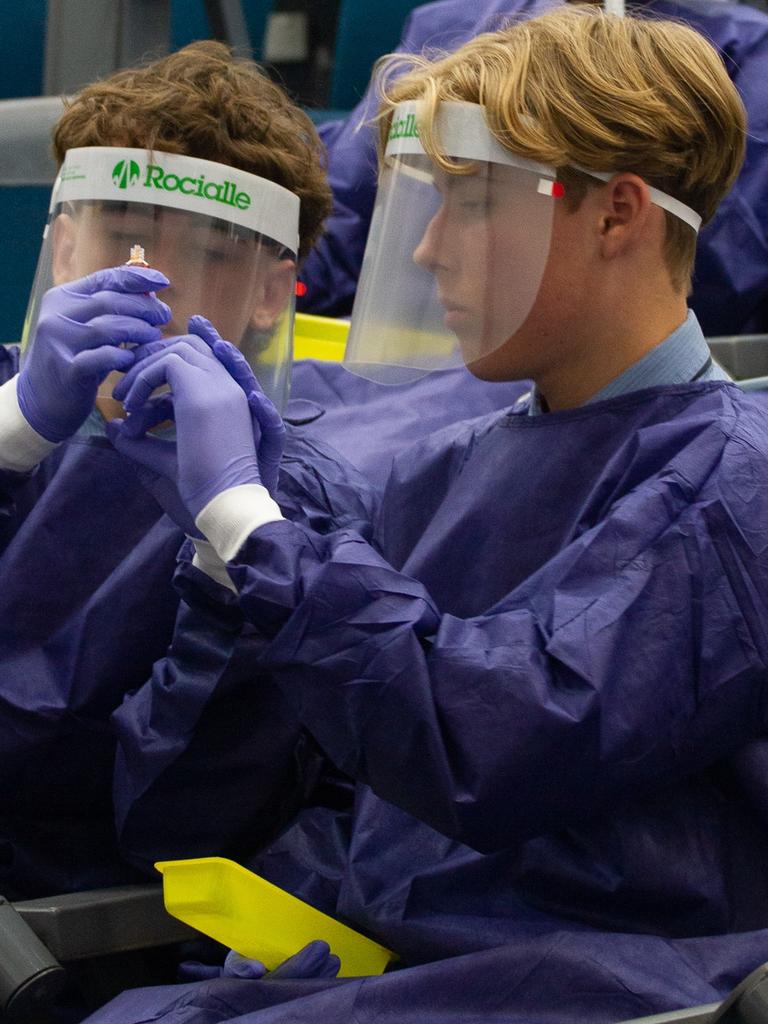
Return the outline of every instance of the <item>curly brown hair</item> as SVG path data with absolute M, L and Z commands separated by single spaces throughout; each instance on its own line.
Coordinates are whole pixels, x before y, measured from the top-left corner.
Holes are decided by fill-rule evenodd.
M 236 167 L 280 184 L 300 198 L 300 259 L 306 255 L 316 240 L 332 204 L 324 164 L 324 150 L 311 120 L 252 60 L 236 58 L 225 44 L 202 40 L 144 66 L 120 71 L 88 86 L 67 103 L 67 108 L 55 127 L 52 146 L 59 165 L 68 149 L 87 146 L 126 146 L 193 156 Z

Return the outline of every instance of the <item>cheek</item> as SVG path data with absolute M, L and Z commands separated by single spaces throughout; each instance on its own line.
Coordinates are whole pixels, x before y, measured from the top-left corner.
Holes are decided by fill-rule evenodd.
M 549 254 L 549 236 L 532 226 L 529 232 L 520 220 L 516 220 L 505 228 L 502 223 L 489 239 L 486 248 L 483 270 L 486 277 L 485 294 L 486 309 L 496 328 L 500 330 L 507 328 L 512 332 L 520 326 L 537 300 L 548 272 Z
M 560 317 L 573 316 L 589 290 L 586 283 L 584 261 L 572 248 L 570 251 L 554 250 L 547 265 L 540 290 L 542 304 L 551 309 L 556 310 Z
M 253 272 L 253 267 L 243 272 L 230 263 L 217 266 L 209 266 L 205 274 L 196 276 L 196 287 L 191 287 L 180 299 L 180 305 L 185 308 L 187 318 L 194 313 L 202 313 L 216 326 L 222 336 L 234 344 L 239 344 L 250 322 L 253 311 L 257 308 L 259 293 L 257 276 Z
M 92 273 L 97 270 L 107 268 L 115 265 L 114 253 L 106 243 L 101 239 L 92 236 L 86 239 L 79 240 L 74 249 L 72 267 L 72 279 L 77 279 Z

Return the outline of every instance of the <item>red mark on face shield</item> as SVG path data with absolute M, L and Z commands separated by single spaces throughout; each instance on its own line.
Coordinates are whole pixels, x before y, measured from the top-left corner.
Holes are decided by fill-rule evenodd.
M 562 198 L 565 194 L 565 187 L 561 182 L 546 178 L 539 178 L 537 188 L 537 192 L 542 195 L 554 198 Z

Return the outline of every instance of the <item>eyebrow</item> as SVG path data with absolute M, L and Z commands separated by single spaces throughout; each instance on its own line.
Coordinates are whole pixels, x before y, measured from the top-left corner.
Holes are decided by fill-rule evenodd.
M 441 191 L 448 191 L 473 183 L 486 184 L 489 179 L 476 172 L 468 174 L 454 174 L 446 171 L 440 168 L 435 168 L 433 175 L 434 186 Z
M 209 217 L 205 220 L 196 218 L 189 223 L 192 229 L 211 231 L 224 238 L 238 238 L 246 242 L 254 242 L 254 248 L 260 247 L 280 259 L 285 258 L 295 259 L 295 254 L 281 243 L 253 229 L 224 219 Z M 100 205 L 107 215 L 113 215 L 127 218 L 126 228 L 130 228 L 131 222 L 139 219 L 155 223 L 161 214 L 184 215 L 187 211 L 148 204 L 128 202 L 120 200 L 86 201 L 91 205 Z

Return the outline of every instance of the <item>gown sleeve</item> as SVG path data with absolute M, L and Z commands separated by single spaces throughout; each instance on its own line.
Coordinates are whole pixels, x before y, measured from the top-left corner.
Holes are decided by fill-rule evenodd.
M 28 471 L 22 472 L 0 467 L 0 553 L 4 551 L 45 488 L 56 466 L 58 457 L 55 453 L 42 459 L 42 465 Z M 0 387 L 11 380 L 18 373 L 19 350 L 17 345 L 0 345 Z
M 113 791 L 120 847 L 128 860 L 145 870 L 157 859 L 217 854 L 242 859 L 275 836 L 321 790 L 329 789 L 346 801 L 348 786 L 336 774 L 261 659 L 270 637 L 260 622 L 244 622 L 236 596 L 188 564 L 175 581 L 182 598 L 174 638 L 165 657 L 157 662 L 147 683 L 128 696 L 112 718 L 118 742 Z M 379 497 L 374 487 L 330 447 L 311 437 L 290 435 L 280 469 L 279 498 L 282 511 L 318 537 L 343 528 L 369 536 Z M 191 560 L 193 547 L 187 543 L 180 556 L 183 565 Z
M 126 858 L 147 871 L 156 859 L 224 855 L 240 860 L 275 836 L 309 798 L 321 778 L 326 762 L 270 675 L 258 667 L 263 640 L 255 629 L 243 625 L 235 602 L 228 607 L 213 600 L 202 600 L 199 592 L 195 599 L 181 605 L 175 638 L 165 658 L 157 662 L 150 681 L 134 695 L 129 695 L 113 717 L 118 743 L 113 791 L 119 843 Z

